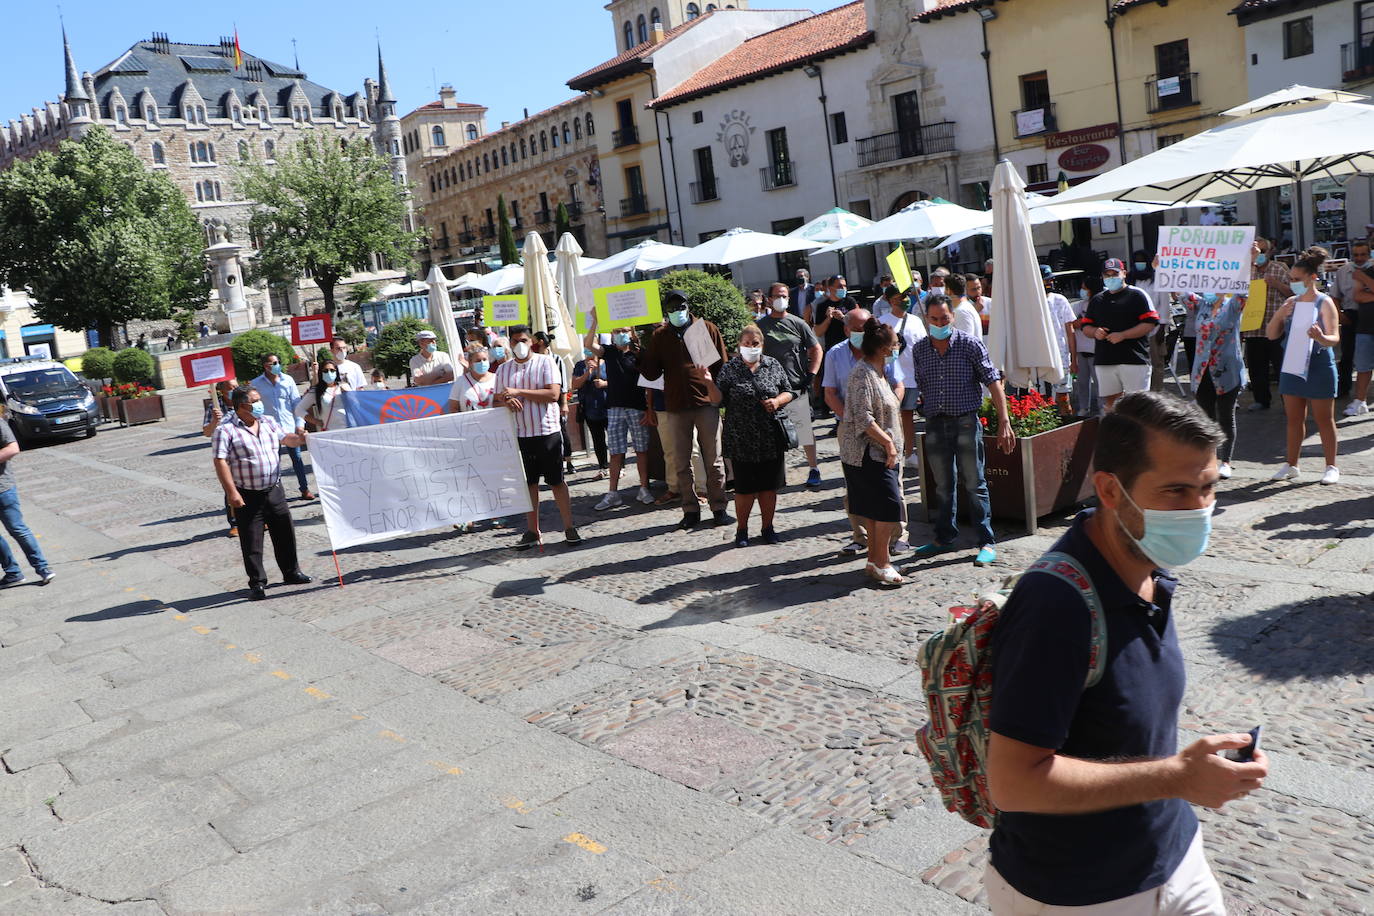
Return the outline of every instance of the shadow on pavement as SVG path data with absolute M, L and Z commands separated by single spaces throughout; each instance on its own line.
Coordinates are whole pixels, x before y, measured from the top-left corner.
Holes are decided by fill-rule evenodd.
M 1210 631 L 1211 640 L 1218 653 L 1237 662 L 1247 670 L 1268 680 L 1281 681 L 1300 679 L 1309 681 L 1374 674 L 1374 614 L 1370 613 L 1372 595 L 1344 595 L 1267 608 L 1247 617 L 1222 620 Z
M 198 534 L 188 538 L 180 540 L 134 546 L 94 556 L 90 559 L 97 560 L 116 560 L 132 554 L 145 553 L 180 548 L 204 541 L 215 540 L 226 540 L 225 529 L 217 529 Z
M 157 614 L 171 611 L 162 602 L 153 600 L 139 600 L 68 618 L 64 622 L 96 622 Z
M 1357 536 L 1371 527 L 1368 523 L 1361 524 L 1358 520 L 1374 518 L 1374 505 L 1369 497 L 1363 495 L 1294 511 L 1273 513 L 1255 522 L 1252 526 L 1258 530 L 1273 531 L 1272 539 L 1316 539 L 1343 538 Z M 1315 527 L 1293 530 L 1285 530 L 1295 525 L 1309 525 Z

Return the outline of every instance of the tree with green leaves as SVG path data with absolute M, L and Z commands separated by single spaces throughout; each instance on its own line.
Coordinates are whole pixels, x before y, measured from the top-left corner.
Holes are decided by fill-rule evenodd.
M 508 216 L 507 208 L 503 195 L 499 195 L 497 213 L 500 256 L 503 264 L 515 264 L 520 263 L 521 257 Z
M 725 278 L 694 269 L 678 269 L 662 276 L 658 279 L 660 298 L 673 290 L 679 289 L 687 293 L 691 314 L 715 323 L 729 348 L 733 348 L 741 331 L 752 319 L 752 313 L 741 292 Z
M 555 240 L 561 239 L 564 234 L 570 232 L 572 227 L 570 214 L 565 203 L 560 201 L 555 210 Z
M 309 272 L 324 298 L 326 313 L 335 313 L 335 289 L 341 279 L 369 267 L 374 254 L 397 265 L 409 265 L 422 236 L 405 228 L 407 210 L 403 189 L 395 183 L 387 163 L 365 139 L 339 142 L 325 131 L 310 132 L 287 151 L 278 153 L 275 166 L 255 158 L 238 166 L 238 189 L 244 199 L 256 202 L 249 226 L 263 242 L 252 263 L 254 276 L 278 283 Z
M 115 346 L 115 326 L 129 321 L 166 319 L 176 311 L 203 308 L 209 295 L 204 255 L 205 238 L 183 194 L 163 173 L 149 171 L 131 150 L 97 126 L 78 141 L 63 141 L 55 151 L 44 151 L 0 173 L 0 284 L 32 293 L 37 319 L 79 333 L 94 325 L 104 346 Z
M 356 309 L 360 309 L 363 304 L 374 301 L 378 298 L 379 289 L 375 284 L 365 281 L 350 285 L 345 300 Z

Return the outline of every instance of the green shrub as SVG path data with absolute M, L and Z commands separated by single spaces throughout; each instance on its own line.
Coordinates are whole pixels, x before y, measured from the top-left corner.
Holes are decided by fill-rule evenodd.
M 317 365 L 322 363 L 327 360 L 333 360 L 334 358 L 332 350 L 328 347 L 322 347 L 317 350 L 315 361 Z
M 116 383 L 136 383 L 151 384 L 155 379 L 156 367 L 153 357 L 147 351 L 134 347 L 129 347 L 115 353 L 112 360 L 111 376 Z
M 86 378 L 91 380 L 112 378 L 114 352 L 107 347 L 96 347 L 87 350 L 82 358 L 82 373 Z
M 238 335 L 230 346 L 237 378 L 240 383 L 245 384 L 263 373 L 263 361 L 271 354 L 276 354 L 284 366 L 290 364 L 296 357 L 294 350 L 285 338 L 264 330 L 249 330 Z
M 348 345 L 355 349 L 364 345 L 366 338 L 366 331 L 362 322 L 358 319 L 348 318 L 334 324 L 334 334 L 343 338 Z
M 374 365 L 382 369 L 387 376 L 402 377 L 408 372 L 410 358 L 417 353 L 415 335 L 424 330 L 434 331 L 439 338 L 437 342 L 440 350 L 449 352 L 441 333 L 429 324 L 417 318 L 407 316 L 387 324 L 383 327 L 373 348 Z
M 722 277 L 695 270 L 678 270 L 666 274 L 659 279 L 660 296 L 666 295 L 670 290 L 679 289 L 688 294 L 690 313 L 699 318 L 703 318 L 715 324 L 723 336 L 727 350 L 733 350 L 737 344 L 739 333 L 753 318 L 742 293 Z

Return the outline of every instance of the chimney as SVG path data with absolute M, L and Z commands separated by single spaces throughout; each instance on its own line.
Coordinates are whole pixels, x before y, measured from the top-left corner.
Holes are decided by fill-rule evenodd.
M 523 119 L 528 120 L 529 116 L 528 108 L 527 107 L 523 109 Z
M 649 41 L 650 45 L 656 45 L 662 42 L 665 37 L 665 33 L 662 22 L 654 22 Z
M 511 122 L 504 120 L 501 123 L 501 129 L 505 129 L 505 128 L 509 127 Z
M 451 84 L 445 84 L 440 87 L 439 94 L 443 109 L 452 109 L 457 107 L 456 98 L 456 92 L 454 88 Z

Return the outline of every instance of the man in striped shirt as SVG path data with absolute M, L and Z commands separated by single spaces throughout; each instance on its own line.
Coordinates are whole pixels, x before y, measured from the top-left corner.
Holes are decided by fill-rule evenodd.
M 262 561 L 264 525 L 272 540 L 275 557 L 286 584 L 305 584 L 314 580 L 300 570 L 291 516 L 280 480 L 280 447 L 297 448 L 305 443 L 305 430 L 285 434 L 274 418 L 267 416 L 261 394 L 255 387 L 234 389 L 231 397 L 232 415 L 219 423 L 213 433 L 212 448 L 215 470 L 237 527 L 252 600 L 264 600 L 267 580 Z
M 515 546 L 516 550 L 527 550 L 542 543 L 539 521 L 539 482 L 541 477 L 549 485 L 563 521 L 566 543 L 580 544 L 581 538 L 573 524 L 569 490 L 564 480 L 560 403 L 562 391 L 559 372 L 553 357 L 532 352 L 532 336 L 528 327 L 518 326 L 510 330 L 511 358 L 496 368 L 496 403 L 507 407 L 514 414 L 518 445 L 522 458 L 532 509 L 527 515 L 527 531 Z

